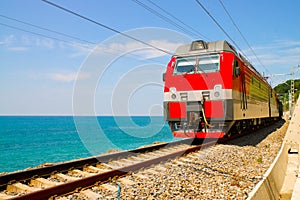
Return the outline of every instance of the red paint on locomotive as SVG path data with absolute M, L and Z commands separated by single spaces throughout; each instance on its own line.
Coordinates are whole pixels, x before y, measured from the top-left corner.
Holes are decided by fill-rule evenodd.
M 225 41 L 208 42 L 200 41 L 196 41 L 191 44 L 183 45 L 178 48 L 168 64 L 164 78 L 165 82 L 164 91 L 164 113 L 165 119 L 169 124 L 172 132 L 175 137 L 214 138 L 218 138 L 223 137 L 230 132 L 238 132 L 247 126 L 261 123 L 262 119 L 280 117 L 279 101 L 274 91 L 266 81 L 252 66 L 248 61 L 237 52 L 232 45 Z

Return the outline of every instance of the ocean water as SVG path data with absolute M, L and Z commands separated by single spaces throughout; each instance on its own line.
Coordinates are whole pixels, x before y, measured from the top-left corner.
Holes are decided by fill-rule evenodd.
M 45 163 L 52 163 L 65 161 L 97 155 L 101 154 L 113 149 L 125 150 L 132 149 L 155 142 L 166 142 L 175 140 L 172 135 L 168 126 L 164 121 L 162 117 L 104 117 L 81 117 L 61 116 L 0 116 L 0 172 L 10 172 L 36 166 Z

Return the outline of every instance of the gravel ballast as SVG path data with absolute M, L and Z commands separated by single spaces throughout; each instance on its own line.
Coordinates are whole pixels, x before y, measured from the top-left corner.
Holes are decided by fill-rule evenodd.
M 150 169 L 145 169 L 131 175 L 127 178 L 136 183 L 131 185 L 121 184 L 121 199 L 246 199 L 248 195 L 263 176 L 274 160 L 281 146 L 288 124 L 281 121 L 270 127 L 259 131 L 253 134 L 242 137 L 226 144 L 219 144 L 214 146 L 188 155 L 154 167 Z M 154 171 L 159 173 L 150 173 Z

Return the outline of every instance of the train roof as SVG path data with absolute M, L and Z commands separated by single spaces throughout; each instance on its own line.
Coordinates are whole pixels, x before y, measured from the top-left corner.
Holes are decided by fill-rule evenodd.
M 194 41 L 190 44 L 179 46 L 176 50 L 174 55 L 177 56 L 197 55 L 198 54 L 210 53 L 224 51 L 229 51 L 233 53 L 237 54 L 237 52 L 235 48 L 225 40 L 222 40 L 210 42 L 206 42 L 202 40 L 196 40 L 198 41 Z
M 267 82 L 264 78 L 252 65 L 246 58 L 236 51 L 236 50 L 230 43 L 225 40 L 214 41 L 210 42 L 206 42 L 202 40 L 198 40 L 188 44 L 179 46 L 176 50 L 174 54 L 174 56 L 182 57 L 187 56 L 199 55 L 204 54 L 215 53 L 224 51 L 233 53 L 241 59 L 246 65 L 260 76 L 267 84 Z

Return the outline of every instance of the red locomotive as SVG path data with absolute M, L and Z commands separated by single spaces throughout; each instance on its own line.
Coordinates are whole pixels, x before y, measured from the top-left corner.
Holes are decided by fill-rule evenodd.
M 267 82 L 243 56 L 238 53 L 233 46 L 226 41 L 207 42 L 200 40 L 178 47 L 175 53 L 168 64 L 164 78 L 165 85 L 164 90 L 164 112 L 165 120 L 168 122 L 174 137 L 208 138 L 220 138 L 233 133 L 239 133 L 246 129 L 266 124 L 270 121 L 280 118 L 282 114 L 282 108 L 275 92 Z

